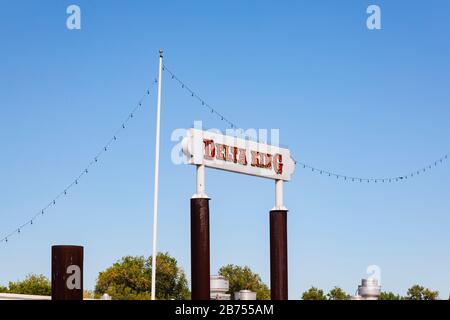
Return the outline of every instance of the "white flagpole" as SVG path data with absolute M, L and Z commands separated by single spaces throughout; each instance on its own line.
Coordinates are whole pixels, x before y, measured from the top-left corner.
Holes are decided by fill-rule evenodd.
M 158 195 L 159 173 L 159 164 L 160 142 L 160 120 L 161 98 L 161 84 L 162 78 L 163 56 L 163 51 L 161 48 L 159 51 L 159 70 L 158 81 L 157 104 L 156 134 L 155 155 L 154 184 L 153 216 L 153 243 L 152 258 L 151 293 L 151 300 L 155 300 L 156 294 L 156 275 L 157 239 L 157 230 L 158 208 Z

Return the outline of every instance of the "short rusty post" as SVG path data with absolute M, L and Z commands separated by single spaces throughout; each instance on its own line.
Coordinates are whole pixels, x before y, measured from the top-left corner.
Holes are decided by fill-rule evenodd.
M 270 260 L 271 282 L 271 300 L 288 300 L 288 264 L 287 241 L 287 210 L 272 210 L 270 213 Z
M 209 219 L 209 198 L 191 198 L 191 270 L 192 292 L 192 300 L 210 300 L 210 242 Z
M 83 246 L 74 246 L 56 245 L 52 247 L 52 276 L 51 280 L 52 290 L 52 300 L 83 300 Z

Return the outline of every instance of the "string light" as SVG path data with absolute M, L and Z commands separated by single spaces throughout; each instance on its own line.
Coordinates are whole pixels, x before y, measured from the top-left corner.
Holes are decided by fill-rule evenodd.
M 74 186 L 78 184 L 80 179 L 87 174 L 88 174 L 89 170 L 88 169 L 98 162 L 99 158 L 105 153 L 114 141 L 117 141 L 117 136 L 125 129 L 125 125 L 130 121 L 138 110 L 142 105 L 143 101 L 146 97 L 150 95 L 150 91 L 151 90 L 147 89 L 144 94 L 139 100 L 137 104 L 131 111 L 128 116 L 123 122 L 121 126 L 119 127 L 111 138 L 101 150 L 93 159 L 89 164 L 79 175 L 76 179 L 65 188 L 53 199 L 43 208 L 26 222 L 7 235 L 0 239 L 0 243 L 8 243 L 9 239 L 16 234 L 19 235 L 25 226 L 32 225 L 39 216 L 43 216 L 46 210 L 51 206 L 55 206 L 58 199 L 63 195 L 67 195 L 69 190 Z
M 381 178 L 368 178 L 344 175 L 333 172 L 329 170 L 322 169 L 294 159 L 295 163 L 300 165 L 303 169 L 311 171 L 313 173 L 334 178 L 347 182 L 362 183 L 363 181 L 369 183 L 375 183 L 377 184 L 382 183 L 405 182 L 408 178 L 413 178 L 420 175 L 420 172 L 427 172 L 447 160 L 450 154 L 447 154 L 436 160 L 429 165 L 417 170 L 414 170 L 404 175 Z M 189 92 L 191 96 L 195 98 L 200 102 L 202 106 L 205 106 L 222 121 L 227 123 L 232 128 L 238 128 L 235 124 L 226 118 L 214 108 L 207 103 L 196 93 L 192 90 L 169 69 L 165 64 L 163 70 L 167 71 L 173 80 L 177 81 L 181 88 Z
M 163 70 L 169 72 L 170 76 L 171 79 L 176 81 L 182 89 L 186 90 L 190 95 L 192 97 L 199 101 L 202 105 L 206 107 L 211 113 L 216 115 L 220 120 L 225 122 L 232 128 L 238 128 L 238 126 L 234 123 L 229 120 L 223 115 L 210 105 L 202 98 L 196 93 L 185 83 L 180 80 L 173 72 L 168 69 L 166 65 L 164 65 Z
M 135 113 L 141 106 L 145 97 L 150 95 L 150 91 L 148 88 L 145 93 L 122 124 L 107 143 L 75 180 L 70 184 L 66 188 L 30 219 L 21 226 L 2 238 L 0 242 L 8 243 L 10 237 L 16 234 L 20 234 L 22 229 L 28 225 L 32 225 L 39 216 L 43 216 L 48 208 L 56 205 L 56 201 L 62 194 L 67 195 L 68 190 L 79 183 L 79 179 L 88 173 L 88 168 L 97 163 L 100 156 L 107 151 L 110 145 L 117 140 L 119 133 L 126 128 L 126 124 L 133 118 Z M 427 166 L 404 175 L 384 178 L 366 178 L 343 175 L 319 168 L 294 159 L 295 163 L 300 165 L 304 169 L 320 175 L 331 177 L 345 181 L 358 182 L 377 183 L 381 182 L 384 183 L 401 182 L 407 180 L 408 176 L 413 177 L 420 175 L 420 172 L 426 172 L 447 161 L 450 154 L 447 154 L 436 160 Z M 232 128 L 238 128 L 237 125 L 229 120 L 210 105 L 192 90 L 164 65 L 162 70 L 168 72 L 173 80 L 177 81 L 183 90 L 189 91 L 191 97 L 196 99 L 213 114 L 214 114 L 222 121 Z M 153 83 L 157 84 L 157 78 Z
M 366 178 L 353 176 L 349 176 L 327 171 L 323 169 L 318 168 L 294 159 L 295 162 L 305 169 L 309 169 L 316 174 L 319 171 L 322 176 L 324 172 L 329 177 L 335 177 L 338 179 L 343 176 L 345 182 L 346 181 L 357 182 L 362 183 L 364 180 L 368 183 L 384 183 L 403 182 L 409 178 L 413 178 L 420 175 L 420 172 L 426 172 L 432 170 L 434 166 L 429 165 L 417 170 L 415 170 L 407 174 L 399 176 L 395 176 L 382 178 Z M 447 154 L 432 163 L 436 164 L 435 168 L 440 163 L 444 163 L 448 158 L 448 154 Z

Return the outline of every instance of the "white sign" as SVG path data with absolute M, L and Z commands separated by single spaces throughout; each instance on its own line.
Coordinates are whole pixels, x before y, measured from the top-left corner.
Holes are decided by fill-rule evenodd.
M 244 139 L 196 129 L 189 129 L 187 135 L 182 142 L 183 152 L 187 158 L 187 163 L 195 165 L 204 165 L 208 167 L 245 174 L 278 180 L 290 181 L 295 169 L 295 162 L 292 158 L 288 149 L 282 148 Z

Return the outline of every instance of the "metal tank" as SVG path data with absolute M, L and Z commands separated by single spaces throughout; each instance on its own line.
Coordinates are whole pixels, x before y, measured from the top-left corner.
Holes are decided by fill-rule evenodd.
M 362 283 L 358 288 L 359 295 L 363 297 L 367 300 L 378 300 L 379 297 L 381 292 L 381 287 L 378 283 L 378 279 L 373 278 L 370 278 L 366 279 L 362 279 Z
M 369 278 L 367 279 L 362 279 L 361 283 L 362 284 L 358 286 L 357 294 L 355 296 L 351 297 L 351 300 L 378 300 L 379 297 L 381 292 L 381 287 L 378 282 L 378 279 L 374 278 Z
M 256 292 L 253 292 L 249 290 L 240 290 L 239 292 L 235 292 L 234 295 L 235 300 L 256 300 Z
M 230 294 L 227 294 L 227 293 L 229 289 L 229 282 L 225 277 L 221 276 L 211 276 L 210 279 L 210 299 L 213 300 L 230 300 Z

